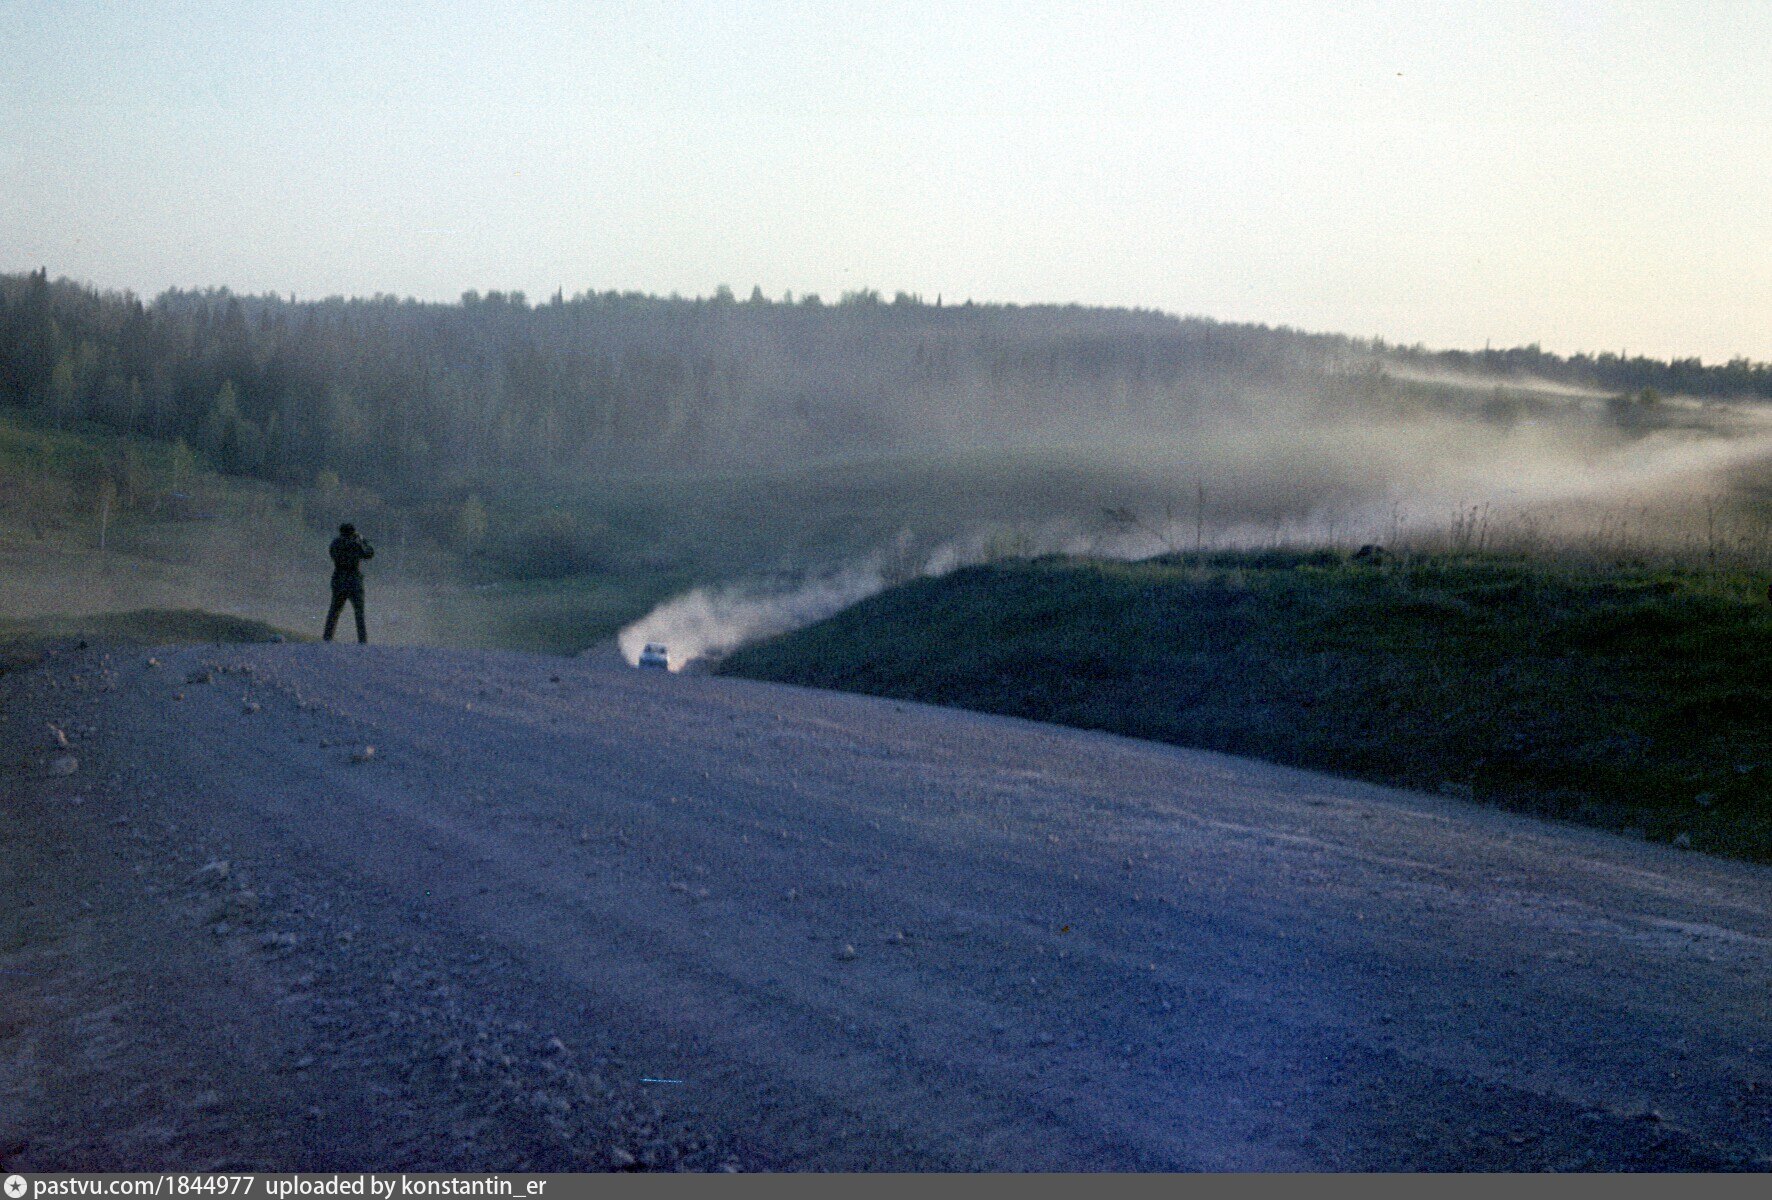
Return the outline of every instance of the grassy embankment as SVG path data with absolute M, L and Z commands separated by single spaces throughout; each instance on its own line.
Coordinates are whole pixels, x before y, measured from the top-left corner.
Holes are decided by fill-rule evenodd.
M 1426 556 L 1372 567 L 1333 553 L 1255 552 L 1119 563 L 1055 558 L 1002 562 L 911 582 L 805 630 L 736 652 L 721 669 L 728 673 L 965 707 L 1247 755 L 1456 795 L 1750 859 L 1772 862 L 1772 612 L 1763 575 L 1638 566 L 1598 566 L 1483 557 Z

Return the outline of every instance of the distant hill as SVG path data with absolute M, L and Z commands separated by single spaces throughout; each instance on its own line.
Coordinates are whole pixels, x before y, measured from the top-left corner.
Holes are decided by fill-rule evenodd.
M 1367 401 L 1387 369 L 1452 372 L 1496 382 L 1545 381 L 1615 393 L 1661 392 L 1723 398 L 1772 399 L 1772 366 L 1740 360 L 1721 366 L 1610 355 L 1559 357 L 1533 347 L 1475 352 L 1398 348 L 1376 341 L 1128 309 L 952 303 L 859 291 L 827 304 L 815 296 L 738 300 L 724 288 L 709 300 L 594 291 L 532 304 L 520 293 L 469 293 L 453 305 L 387 298 L 306 301 L 214 291 L 166 293 L 150 301 L 34 273 L 0 276 L 0 402 L 41 414 L 63 427 L 87 420 L 119 432 L 185 442 L 223 472 L 307 483 L 323 468 L 372 487 L 430 487 L 443 482 L 689 466 L 774 464 L 829 454 L 1136 438 L 1279 403 L 1351 408 Z

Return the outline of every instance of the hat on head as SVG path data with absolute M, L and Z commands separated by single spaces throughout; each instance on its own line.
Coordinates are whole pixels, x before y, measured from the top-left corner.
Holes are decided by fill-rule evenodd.
M 344 536 L 350 536 L 356 532 L 354 524 L 350 523 L 344 523 L 339 526 L 339 533 Z

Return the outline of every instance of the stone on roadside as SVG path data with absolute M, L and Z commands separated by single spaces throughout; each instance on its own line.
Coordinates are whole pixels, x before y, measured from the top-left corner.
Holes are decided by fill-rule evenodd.
M 853 944 L 845 944 L 836 952 L 835 957 L 838 961 L 853 961 L 859 956 Z
M 374 745 L 366 745 L 353 751 L 350 757 L 350 762 L 361 764 L 373 761 L 376 756 L 376 751 Z
M 224 921 L 234 925 L 243 926 L 256 923 L 261 911 L 260 901 L 256 893 L 250 890 L 244 890 L 236 894 L 228 897 L 218 904 L 211 916 L 211 921 Z
M 261 709 L 261 705 L 255 701 L 246 701 L 242 707 L 243 713 L 248 715 L 258 713 Z
M 191 882 L 211 884 L 218 884 L 228 879 L 231 873 L 231 863 L 226 860 L 213 860 L 194 870 L 188 878 Z

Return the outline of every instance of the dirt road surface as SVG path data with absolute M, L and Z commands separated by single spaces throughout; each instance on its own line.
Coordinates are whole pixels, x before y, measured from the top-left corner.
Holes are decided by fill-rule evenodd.
M 1178 1170 L 1768 1169 L 1772 1148 L 1772 871 L 1471 806 L 1217 755 L 992 717 L 748 682 L 632 671 L 613 661 L 378 647 L 268 645 L 157 650 L 64 647 L 0 678 L 0 1158 L 6 1168 Z

